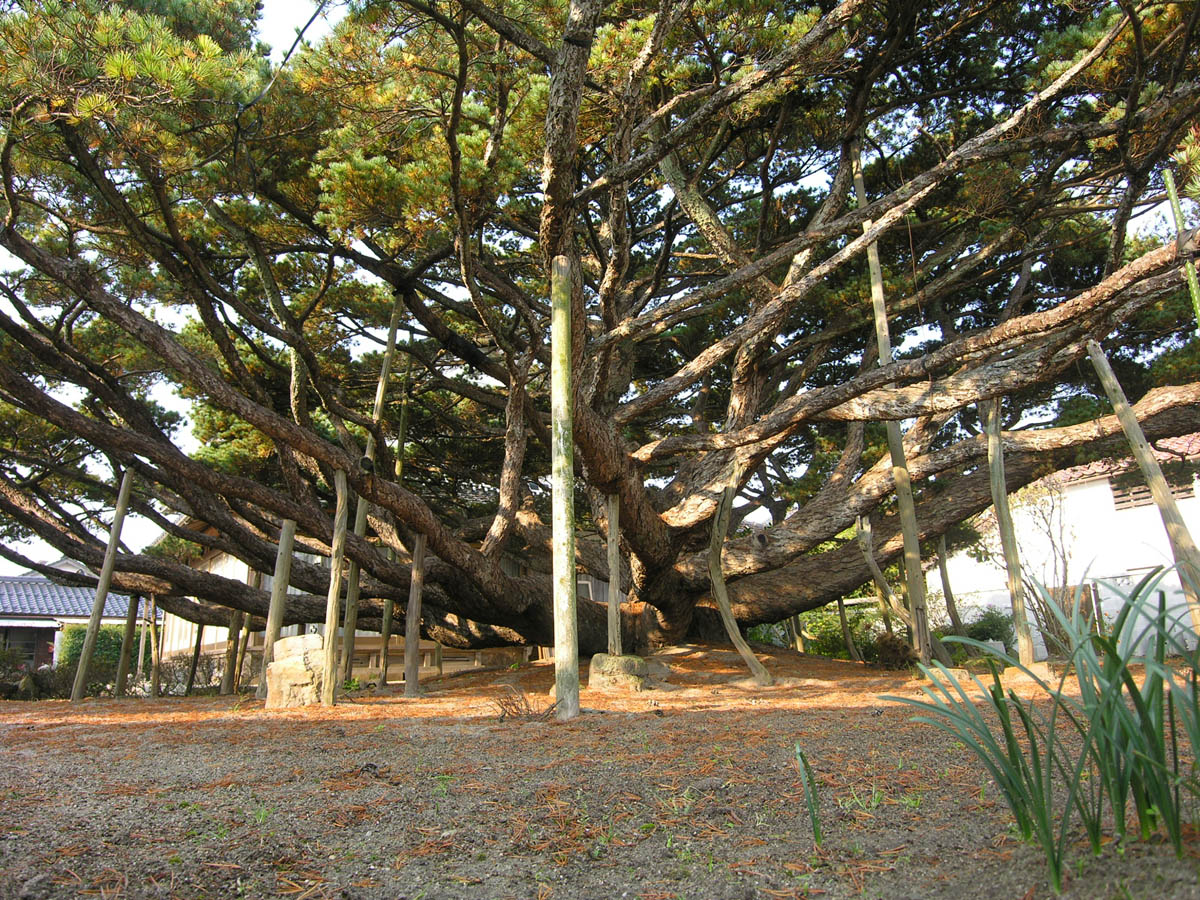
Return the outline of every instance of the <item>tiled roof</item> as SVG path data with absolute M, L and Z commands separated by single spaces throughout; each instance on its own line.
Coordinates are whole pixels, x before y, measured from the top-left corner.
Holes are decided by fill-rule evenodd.
M 90 617 L 95 594 L 94 588 L 59 584 L 40 576 L 10 576 L 0 578 L 0 616 L 45 617 Z M 107 597 L 103 614 L 105 618 L 125 618 L 128 608 L 128 596 L 111 592 Z
M 1120 474 L 1136 467 L 1135 461 L 1130 457 L 1120 459 L 1108 458 L 1062 470 L 1050 476 L 1045 480 L 1060 483 L 1065 483 L 1103 476 Z M 1194 460 L 1200 457 L 1200 432 L 1180 436 L 1162 439 L 1151 442 L 1151 452 L 1160 464 L 1185 460 Z

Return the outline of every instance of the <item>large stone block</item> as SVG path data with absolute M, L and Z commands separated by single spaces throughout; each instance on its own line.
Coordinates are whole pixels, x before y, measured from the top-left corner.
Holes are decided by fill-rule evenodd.
M 615 688 L 641 691 L 649 686 L 649 670 L 646 660 L 640 657 L 631 655 L 614 656 L 604 653 L 598 653 L 593 656 L 589 667 L 588 690 Z
M 273 658 L 267 669 L 267 691 L 266 708 L 288 708 L 312 705 L 320 702 L 323 684 L 323 668 L 324 664 L 323 639 L 321 635 L 299 635 L 278 640 L 274 645 Z

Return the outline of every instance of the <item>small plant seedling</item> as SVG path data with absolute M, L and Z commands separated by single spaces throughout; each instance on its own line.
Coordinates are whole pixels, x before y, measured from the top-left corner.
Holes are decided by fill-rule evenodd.
M 454 781 L 454 776 L 449 774 L 441 774 L 433 776 L 438 785 L 435 791 L 439 796 L 448 796 L 449 792 L 449 785 Z

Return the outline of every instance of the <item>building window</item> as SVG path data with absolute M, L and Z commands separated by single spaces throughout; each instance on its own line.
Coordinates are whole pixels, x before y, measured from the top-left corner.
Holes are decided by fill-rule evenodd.
M 1119 479 L 1109 479 L 1113 496 L 1115 509 L 1120 510 L 1149 505 L 1153 503 L 1149 486 L 1139 479 L 1135 481 L 1127 477 Z M 1195 494 L 1194 482 L 1191 477 L 1176 479 L 1168 479 L 1172 495 L 1176 500 L 1192 498 Z

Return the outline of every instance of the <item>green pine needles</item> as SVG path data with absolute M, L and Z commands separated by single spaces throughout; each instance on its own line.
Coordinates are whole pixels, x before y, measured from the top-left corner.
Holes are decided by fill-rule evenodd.
M 1200 789 L 1195 760 L 1200 741 L 1200 708 L 1197 689 L 1200 655 L 1178 635 L 1191 631 L 1181 619 L 1167 614 L 1160 572 L 1148 576 L 1128 595 L 1108 634 L 1096 634 L 1081 613 L 1078 593 L 1070 615 L 1049 602 L 1070 642 L 1068 667 L 1053 685 L 1013 659 L 971 639 L 947 637 L 991 656 L 991 684 L 972 678 L 982 697 L 970 695 L 941 664 L 921 668 L 929 680 L 925 700 L 897 697 L 885 698 L 916 707 L 922 713 L 914 719 L 941 728 L 966 745 L 984 763 L 1014 815 L 1019 835 L 1043 849 L 1054 891 L 1061 891 L 1067 850 L 1075 838 L 1075 825 L 1081 827 L 1094 854 L 1099 856 L 1107 833 L 1122 841 L 1133 830 L 1144 839 L 1161 832 L 1182 857 L 1184 824 L 1194 820 Z M 997 664 L 1019 669 L 1036 682 L 1043 695 L 1029 701 L 1004 688 Z M 1065 688 L 1072 673 L 1078 679 L 1078 696 Z

